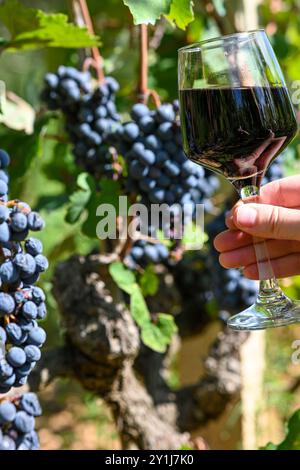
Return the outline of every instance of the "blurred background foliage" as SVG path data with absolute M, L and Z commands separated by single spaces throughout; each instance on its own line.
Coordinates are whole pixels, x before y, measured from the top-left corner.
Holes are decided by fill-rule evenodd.
M 59 261 L 74 253 L 88 254 L 96 245 L 94 241 L 82 235 L 79 224 L 69 225 L 64 221 L 68 196 L 76 186 L 76 177 L 79 172 L 75 165 L 67 143 L 45 137 L 47 125 L 47 135 L 63 135 L 61 123 L 55 120 L 46 123 L 37 118 L 36 132 L 30 135 L 9 128 L 3 123 L 0 128 L 1 147 L 10 150 L 13 161 L 11 172 L 12 185 L 10 190 L 13 197 L 23 199 L 41 211 L 48 227 L 41 236 L 51 267 L 41 282 L 47 293 L 49 314 L 46 324 L 48 335 L 48 346 L 59 344 L 63 333 L 55 301 L 51 293 L 51 278 L 56 265 Z M 299 49 L 300 45 L 300 0 L 228 1 L 223 0 L 205 1 L 195 0 L 195 18 L 184 31 L 173 26 L 164 19 L 159 20 L 155 27 L 150 26 L 149 77 L 149 86 L 157 91 L 163 100 L 171 100 L 177 97 L 177 49 L 184 45 L 221 34 L 233 32 L 248 27 L 247 8 L 254 2 L 257 7 L 259 27 L 266 29 L 283 69 L 289 86 L 300 77 Z M 61 381 L 43 394 L 45 415 L 40 420 L 42 447 L 70 449 L 120 448 L 120 443 L 109 412 L 96 400 L 76 386 Z M 131 14 L 121 0 L 112 0 L 105 2 L 90 0 L 88 2 L 96 33 L 102 40 L 101 52 L 106 73 L 116 76 L 121 86 L 118 96 L 118 105 L 125 118 L 136 96 L 138 60 L 137 28 L 133 24 Z M 22 119 L 30 128 L 33 112 L 39 116 L 41 104 L 39 97 L 46 71 L 55 71 L 60 64 L 80 66 L 80 55 L 76 50 L 52 48 L 14 53 L 4 52 L 0 57 L 1 80 L 6 83 L 6 90 L 22 98 L 30 107 L 17 100 L 16 109 L 12 103 L 7 103 L 3 111 L 11 126 L 13 120 Z M 285 419 L 296 409 L 300 407 L 300 397 L 297 393 L 298 387 L 299 366 L 291 364 L 291 342 L 300 336 L 300 328 L 268 332 L 267 371 L 265 389 L 266 394 L 267 426 L 272 432 L 266 432 L 262 438 L 279 442 L 283 436 Z M 68 2 L 63 0 L 22 0 L 25 6 L 41 9 L 45 11 L 70 13 Z M 232 423 L 240 417 L 236 409 L 220 431 L 222 448 L 237 448 L 240 444 L 240 435 L 228 440 Z M 285 160 L 285 174 L 299 173 L 299 137 L 289 147 Z M 283 282 L 288 294 L 300 298 L 300 277 Z M 172 381 L 177 384 L 185 367 L 181 359 L 172 368 Z M 224 183 L 221 190 L 229 193 L 232 189 Z M 8 32 L 1 25 L 0 35 L 6 37 Z M 197 358 L 201 348 L 198 343 Z

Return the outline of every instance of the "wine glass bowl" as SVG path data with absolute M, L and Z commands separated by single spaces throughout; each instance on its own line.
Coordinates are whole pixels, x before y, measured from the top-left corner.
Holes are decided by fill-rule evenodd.
M 181 124 L 184 150 L 190 160 L 222 175 L 230 181 L 246 204 L 249 196 L 258 196 L 260 187 L 266 171 L 274 159 L 291 141 L 297 133 L 297 124 L 293 108 L 281 70 L 266 34 L 263 29 L 211 39 L 179 49 L 178 74 Z M 300 321 L 300 310 L 299 303 L 288 298 L 281 290 L 274 276 L 265 243 L 254 239 L 254 245 L 260 278 L 260 289 L 256 303 L 245 311 L 229 319 L 228 324 L 231 328 L 252 330 L 284 325 Z

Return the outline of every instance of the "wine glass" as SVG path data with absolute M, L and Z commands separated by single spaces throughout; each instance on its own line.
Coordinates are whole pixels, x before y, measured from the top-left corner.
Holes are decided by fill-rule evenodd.
M 256 201 L 265 172 L 277 155 L 291 142 L 297 131 L 296 119 L 280 67 L 267 36 L 264 30 L 254 30 L 206 40 L 180 49 L 178 62 L 180 111 L 184 150 L 189 159 L 225 176 L 237 190 L 244 203 Z M 260 280 L 259 293 L 255 304 L 228 320 L 228 327 L 239 330 L 253 330 L 286 325 L 300 321 L 300 302 L 289 299 L 280 288 L 274 275 L 264 239 L 253 239 Z

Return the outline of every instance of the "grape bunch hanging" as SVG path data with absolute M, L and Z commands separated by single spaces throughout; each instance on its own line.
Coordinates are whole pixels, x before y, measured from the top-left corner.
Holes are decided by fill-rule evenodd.
M 187 160 L 182 147 L 182 141 L 178 110 L 178 102 L 174 100 L 174 104 L 164 103 L 155 110 L 151 110 L 144 104 L 138 103 L 133 106 L 131 113 L 132 121 L 125 124 L 116 131 L 120 136 L 121 143 L 120 148 L 126 159 L 128 170 L 127 185 L 129 190 L 141 195 L 142 199 L 147 205 L 165 203 L 171 205 L 176 204 L 189 206 L 189 216 L 194 217 L 197 204 L 203 204 L 208 213 L 212 208 L 211 197 L 219 186 L 219 180 L 217 176 L 207 172 L 204 168 Z
M 137 193 L 148 207 L 152 203 L 178 204 L 185 207 L 185 223 L 195 216 L 196 204 L 204 204 L 206 211 L 210 212 L 214 208 L 210 198 L 219 186 L 219 178 L 187 160 L 183 152 L 177 101 L 172 104 L 164 104 L 155 110 L 150 110 L 146 105 L 138 103 L 133 106 L 131 114 L 133 120 L 120 126 L 120 117 L 116 110 L 115 95 L 119 87 L 115 79 L 107 76 L 103 85 L 98 85 L 93 91 L 91 75 L 71 67 L 60 66 L 55 74 L 50 73 L 45 76 L 45 87 L 41 95 L 49 109 L 62 111 L 66 119 L 66 130 L 73 144 L 73 151 L 77 163 L 99 180 L 102 176 L 113 177 L 116 173 L 116 149 L 125 156 L 129 174 L 125 177 L 125 184 L 128 193 Z M 168 251 L 163 245 L 143 242 L 135 243 L 128 259 L 131 265 L 163 262 L 168 256 Z M 154 228 L 150 227 L 149 236 L 154 235 Z M 177 215 L 172 213 L 171 218 Z
M 44 319 L 46 315 L 45 295 L 42 289 L 34 284 L 39 280 L 40 274 L 48 268 L 47 258 L 42 254 L 43 248 L 42 243 L 34 237 L 28 237 L 30 231 L 36 232 L 42 230 L 44 226 L 44 222 L 37 212 L 32 211 L 27 203 L 15 200 L 8 200 L 8 177 L 6 170 L 10 160 L 8 155 L 4 150 L 0 150 L 0 292 L 0 395 L 8 392 L 11 387 L 18 387 L 24 385 L 27 381 L 28 376 L 41 356 L 40 349 L 46 338 L 46 333 L 38 324 L 38 320 Z
M 211 174 L 201 167 L 189 161 L 183 152 L 180 125 L 178 113 L 178 102 L 174 100 L 174 104 L 166 103 L 161 105 L 155 110 L 151 110 L 144 104 L 138 103 L 133 106 L 131 112 L 132 121 L 126 123 L 117 129 L 120 143 L 119 150 L 125 157 L 128 169 L 126 184 L 128 193 L 135 193 L 148 208 L 153 204 L 168 204 L 170 212 L 170 222 L 169 226 L 150 227 L 149 236 L 155 235 L 155 229 L 160 228 L 172 239 L 176 238 L 174 219 L 181 216 L 180 208 L 183 212 L 183 223 L 187 224 L 195 217 L 197 204 L 204 204 L 205 212 L 211 212 L 213 208 L 211 197 L 219 187 L 219 180 L 217 176 Z M 148 243 L 137 241 L 134 245 L 129 256 L 130 260 L 142 266 L 148 262 L 157 263 L 165 261 L 168 256 L 166 248 L 160 244 L 148 242 Z
M 38 436 L 35 430 L 35 418 L 41 415 L 42 412 L 41 407 L 36 394 L 29 392 L 10 399 L 6 398 L 0 402 L 0 450 L 6 451 L 19 450 L 38 450 L 40 446 Z
M 120 117 L 117 111 L 115 101 L 115 95 L 119 88 L 118 82 L 112 77 L 106 77 L 105 82 L 93 88 L 91 74 L 87 71 L 82 72 L 72 67 L 60 66 L 56 73 L 48 73 L 45 77 L 45 86 L 42 92 L 41 97 L 50 110 L 60 110 L 65 118 L 65 129 L 73 145 L 73 152 L 77 164 L 98 179 L 104 176 L 112 179 L 117 172 L 117 155 L 113 145 L 113 134 L 120 121 Z

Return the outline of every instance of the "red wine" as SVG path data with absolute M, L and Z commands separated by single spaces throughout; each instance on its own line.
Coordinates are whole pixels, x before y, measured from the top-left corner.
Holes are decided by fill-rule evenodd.
M 181 123 L 185 153 L 191 160 L 223 175 L 227 178 L 239 189 L 251 184 L 259 186 L 266 170 L 272 161 L 288 144 L 293 138 L 297 131 L 297 124 L 291 102 L 286 87 L 276 87 L 209 88 L 201 89 L 186 89 L 180 91 L 180 101 Z

